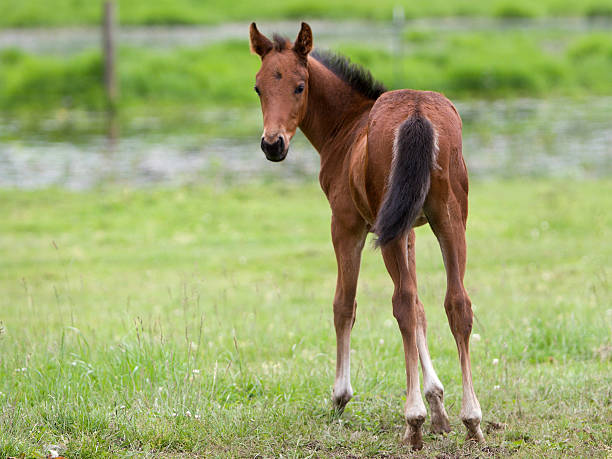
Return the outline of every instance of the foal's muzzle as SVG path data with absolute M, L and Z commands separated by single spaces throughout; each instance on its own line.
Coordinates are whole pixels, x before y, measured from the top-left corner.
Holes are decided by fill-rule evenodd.
M 267 159 L 274 162 L 278 162 L 284 160 L 287 154 L 287 149 L 282 135 L 279 135 L 275 143 L 271 143 L 267 142 L 263 137 L 261 143 L 261 148 L 265 154 Z

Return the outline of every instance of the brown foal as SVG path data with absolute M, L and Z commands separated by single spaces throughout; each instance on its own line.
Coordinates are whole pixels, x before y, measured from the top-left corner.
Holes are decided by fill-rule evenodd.
M 250 27 L 250 49 L 261 57 L 262 65 L 256 76 L 255 90 L 260 95 L 264 124 L 261 147 L 269 161 L 282 161 L 286 156 L 290 141 L 299 126 L 321 157 L 320 184 L 329 201 L 332 212 L 331 232 L 338 265 L 337 283 L 333 306 L 337 343 L 336 376 L 332 396 L 334 406 L 341 411 L 353 396 L 350 380 L 350 336 L 356 313 L 355 299 L 361 254 L 368 232 L 376 232 L 384 261 L 395 287 L 392 299 L 393 311 L 403 337 L 407 382 L 405 413 L 407 427 L 404 439 L 414 448 L 422 448 L 421 427 L 427 415 L 420 391 L 418 359 L 422 366 L 425 396 L 430 406 L 433 433 L 445 433 L 451 429 L 443 402 L 443 387 L 434 370 L 427 346 L 425 312 L 417 294 L 414 227 L 428 222 L 439 241 L 447 275 L 447 287 L 444 305 L 457 346 L 462 373 L 463 395 L 460 416 L 467 429 L 469 439 L 484 441 L 480 427 L 481 411 L 472 383 L 469 344 L 473 316 L 470 300 L 463 284 L 466 262 L 465 232 L 467 215 L 468 177 L 462 154 L 461 119 L 450 101 L 439 93 L 410 90 L 385 91 L 365 70 L 334 54 L 312 52 L 312 31 L 304 22 L 294 44 L 276 35 L 272 41 L 260 33 L 253 22 Z

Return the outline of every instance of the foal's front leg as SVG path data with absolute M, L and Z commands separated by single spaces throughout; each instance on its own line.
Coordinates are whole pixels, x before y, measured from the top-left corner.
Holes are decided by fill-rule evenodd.
M 367 232 L 365 224 L 344 225 L 332 217 L 332 238 L 338 266 L 338 273 L 336 289 L 333 305 L 334 319 L 337 342 L 337 353 L 336 374 L 332 398 L 335 409 L 341 411 L 352 397 L 353 393 L 350 381 L 350 335 L 355 320 L 356 304 L 355 300 L 357 283 L 360 266 L 361 254 Z

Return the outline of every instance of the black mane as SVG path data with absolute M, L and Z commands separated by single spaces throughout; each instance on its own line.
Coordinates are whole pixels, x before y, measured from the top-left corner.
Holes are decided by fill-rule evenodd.
M 322 51 L 316 50 L 309 54 L 315 59 L 322 64 L 356 91 L 368 98 L 374 100 L 387 91 L 384 85 L 380 82 L 374 79 L 369 70 L 357 64 L 351 62 L 349 58 L 329 51 Z

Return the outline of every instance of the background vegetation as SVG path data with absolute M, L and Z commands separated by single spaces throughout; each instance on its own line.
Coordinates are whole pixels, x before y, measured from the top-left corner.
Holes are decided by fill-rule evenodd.
M 457 16 L 485 16 L 507 18 L 527 18 L 545 16 L 582 16 L 594 18 L 612 16 L 612 3 L 608 0 L 588 0 L 582 1 L 560 0 L 541 0 L 537 2 L 526 0 L 432 0 L 425 2 L 399 2 L 395 0 L 381 0 L 374 2 L 367 0 L 339 0 L 332 2 L 321 0 L 287 0 L 280 2 L 262 2 L 254 0 L 240 0 L 232 3 L 230 9 L 224 0 L 158 0 L 154 2 L 143 0 L 120 0 L 121 22 L 128 25 L 141 24 L 148 25 L 171 24 L 206 24 L 233 21 L 296 19 L 305 18 L 391 20 L 393 8 L 401 4 L 408 17 Z M 3 0 L 0 11 L 0 25 L 5 27 L 78 25 L 99 23 L 102 0 L 54 0 L 52 4 L 43 0 Z
M 569 32 L 562 30 L 493 30 L 439 33 L 432 30 L 408 30 L 404 38 L 403 51 L 398 63 L 395 55 L 389 51 L 366 45 L 350 44 L 341 45 L 336 49 L 364 66 L 391 88 L 404 87 L 442 91 L 450 98 L 540 96 L 603 94 L 612 93 L 612 34 L 601 32 Z M 249 54 L 247 40 L 217 43 L 202 47 L 156 50 L 137 48 L 122 48 L 119 54 L 120 107 L 189 104 L 203 107 L 234 106 L 257 106 L 258 100 L 252 91 L 254 76 L 259 66 L 259 59 Z M 14 50 L 0 51 L 0 105 L 7 110 L 47 109 L 60 107 L 73 108 L 102 109 L 105 105 L 104 93 L 100 83 L 102 71 L 101 57 L 97 51 L 61 56 L 41 56 Z

